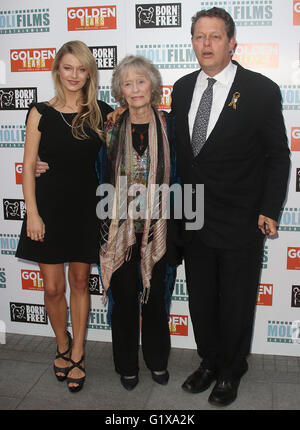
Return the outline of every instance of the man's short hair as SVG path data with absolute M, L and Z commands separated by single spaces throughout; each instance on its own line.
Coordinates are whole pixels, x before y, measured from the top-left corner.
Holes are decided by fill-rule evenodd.
M 192 18 L 191 34 L 193 38 L 194 33 L 195 25 L 198 20 L 203 17 L 206 17 L 213 18 L 213 17 L 222 19 L 224 22 L 228 39 L 230 40 L 231 38 L 235 36 L 235 24 L 230 14 L 222 8 L 214 7 L 213 8 L 206 10 L 202 10 L 196 13 Z

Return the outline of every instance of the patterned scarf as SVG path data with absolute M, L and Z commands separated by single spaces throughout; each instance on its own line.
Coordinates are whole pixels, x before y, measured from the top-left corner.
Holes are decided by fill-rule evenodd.
M 106 137 L 107 153 L 112 172 L 111 183 L 115 188 L 113 207 L 113 216 L 102 223 L 101 233 L 100 256 L 101 277 L 104 289 L 108 289 L 112 275 L 124 262 L 129 260 L 131 255 L 131 248 L 136 242 L 134 220 L 127 209 L 131 207 L 130 203 L 135 199 L 128 195 L 128 190 L 133 183 L 134 172 L 132 172 L 133 148 L 132 142 L 131 123 L 127 110 L 121 117 L 119 122 L 113 125 L 108 123 L 106 129 Z M 151 112 L 148 134 L 148 147 L 150 158 L 150 164 L 146 192 L 146 211 L 141 246 L 141 274 L 143 285 L 142 303 L 147 303 L 150 290 L 150 282 L 154 265 L 162 258 L 166 251 L 166 242 L 167 224 L 165 214 L 166 193 L 160 193 L 158 198 L 153 192 L 155 185 L 169 185 L 170 175 L 170 153 L 165 124 L 160 114 L 154 108 Z M 122 189 L 125 177 L 127 181 L 127 187 L 126 191 Z M 126 217 L 122 212 L 126 208 Z M 126 199 L 124 193 L 126 192 Z

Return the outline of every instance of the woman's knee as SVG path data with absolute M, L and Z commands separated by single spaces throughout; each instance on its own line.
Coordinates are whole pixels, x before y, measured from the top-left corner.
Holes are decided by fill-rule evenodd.
M 60 280 L 61 281 L 55 280 L 50 280 L 44 279 L 44 292 L 46 297 L 50 299 L 55 299 L 57 300 L 64 296 L 65 292 L 65 285 L 64 281 Z
M 69 282 L 71 290 L 74 291 L 80 292 L 82 293 L 88 291 L 89 275 L 88 273 L 84 272 L 69 271 Z
M 56 265 L 40 264 L 40 269 L 42 274 L 43 280 L 45 297 L 51 299 L 59 299 L 64 296 L 65 292 L 65 279 L 64 266 L 61 264 Z

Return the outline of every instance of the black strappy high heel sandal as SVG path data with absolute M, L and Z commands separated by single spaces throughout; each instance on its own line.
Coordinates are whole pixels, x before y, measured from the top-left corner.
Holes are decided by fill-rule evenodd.
M 85 370 L 81 365 L 84 359 L 84 355 L 83 355 L 80 360 L 81 361 L 75 362 L 70 358 L 69 360 L 72 364 L 73 365 L 68 368 L 68 372 L 67 375 L 68 375 L 71 370 L 77 367 L 79 369 L 85 373 L 85 375 L 83 377 L 79 378 L 71 378 L 67 376 L 67 383 L 70 392 L 77 392 L 81 390 L 83 386 L 86 376 L 86 374 Z M 69 386 L 70 382 L 71 383 L 77 384 L 77 386 Z
M 72 339 L 70 333 L 67 331 L 66 333 L 68 337 L 68 348 L 66 352 L 60 353 L 57 346 L 57 348 L 56 359 L 61 358 L 65 361 L 69 363 L 70 359 L 69 357 L 65 357 L 66 354 L 71 353 L 72 343 Z M 65 367 L 63 368 L 59 367 L 54 364 L 53 365 L 55 375 L 58 381 L 63 381 L 66 379 L 68 371 L 69 371 L 69 367 Z M 63 373 L 65 375 L 57 375 L 58 371 L 59 373 Z

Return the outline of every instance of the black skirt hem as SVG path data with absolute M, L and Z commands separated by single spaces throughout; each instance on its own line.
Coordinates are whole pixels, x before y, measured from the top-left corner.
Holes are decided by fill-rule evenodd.
M 82 257 L 65 258 L 55 259 L 46 259 L 28 256 L 24 257 L 16 254 L 15 257 L 21 259 L 43 264 L 63 264 L 72 262 L 76 262 L 90 264 L 99 264 L 99 259 Z

